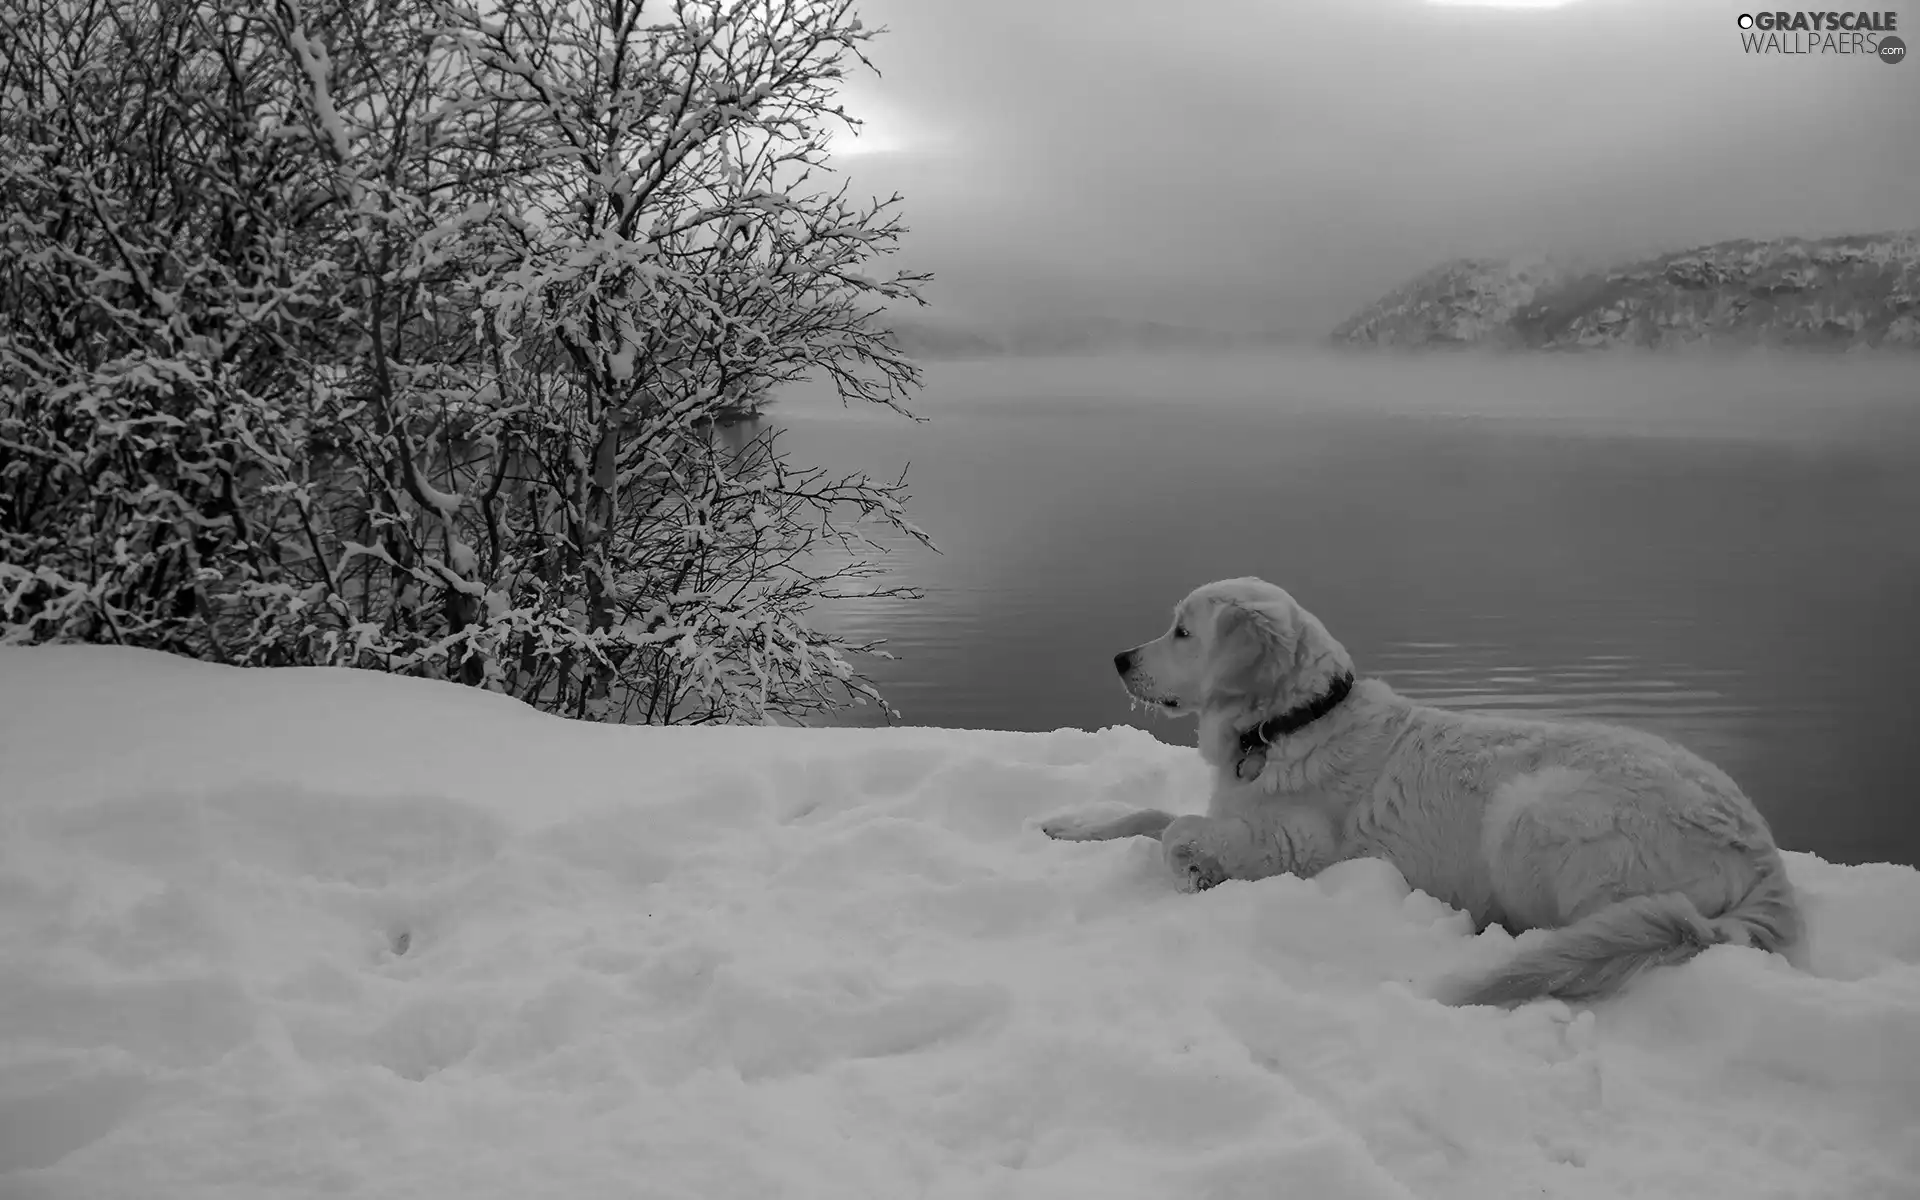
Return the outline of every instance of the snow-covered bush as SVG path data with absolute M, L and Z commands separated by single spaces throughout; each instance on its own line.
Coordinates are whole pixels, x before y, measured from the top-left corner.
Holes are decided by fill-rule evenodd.
M 723 437 L 722 421 L 803 375 L 832 377 L 844 397 L 899 408 L 919 376 L 878 319 L 888 301 L 916 302 L 921 274 L 868 272 L 899 244 L 898 197 L 859 205 L 821 180 L 838 82 L 874 35 L 843 0 L 548 0 L 544 2 L 27 0 L 0 18 L 0 640 L 111 641 L 245 664 L 342 664 L 462 680 L 577 716 L 651 722 L 763 720 L 878 696 L 849 663 L 850 646 L 807 625 L 809 604 L 827 594 L 903 594 L 874 583 L 875 524 L 925 538 L 903 515 L 901 485 L 792 467 L 769 436 Z

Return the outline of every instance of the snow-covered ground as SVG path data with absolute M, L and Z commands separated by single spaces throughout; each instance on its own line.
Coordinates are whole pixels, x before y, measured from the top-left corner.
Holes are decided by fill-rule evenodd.
M 236 671 L 132 651 L 0 650 L 0 1195 L 8 1200 L 320 1197 L 1050 1198 L 1845 1197 L 1920 1197 L 1920 872 L 1792 859 L 1811 911 L 1816 977 L 1748 949 L 1718 948 L 1591 1012 L 1546 1002 L 1511 1013 L 1445 1009 L 1418 995 L 1424 980 L 1505 948 L 1374 862 L 1183 896 L 1172 891 L 1150 844 L 1058 845 L 1036 832 L 1038 817 L 1093 802 L 1199 808 L 1204 784 L 1191 754 L 1128 728 L 1040 735 L 923 730 L 658 730 L 570 724 L 458 687 L 340 671 Z

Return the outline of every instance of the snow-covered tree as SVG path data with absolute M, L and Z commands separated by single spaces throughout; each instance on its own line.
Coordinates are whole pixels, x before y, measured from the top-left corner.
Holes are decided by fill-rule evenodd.
M 826 594 L 909 595 L 876 582 L 876 525 L 925 539 L 903 514 L 901 485 L 794 467 L 768 435 L 727 438 L 720 427 L 801 376 L 830 377 L 845 398 L 899 408 L 919 377 L 880 319 L 887 303 L 916 302 L 920 274 L 872 271 L 899 243 L 898 198 L 855 204 L 824 170 L 838 84 L 874 36 L 844 0 L 488 0 L 201 0 L 22 0 L 0 19 L 0 639 L 113 641 L 245 664 L 342 664 L 458 679 L 578 716 L 648 722 L 766 720 L 878 695 L 849 662 L 852 647 L 809 626 L 809 606 Z

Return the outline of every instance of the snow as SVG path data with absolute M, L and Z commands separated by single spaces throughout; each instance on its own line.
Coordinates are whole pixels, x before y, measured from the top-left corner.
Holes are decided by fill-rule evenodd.
M 133 651 L 80 647 L 0 651 L 0 1194 L 9 1200 L 304 1197 L 1125 1198 L 1912 1197 L 1920 1194 L 1920 871 L 1790 858 L 1811 912 L 1814 975 L 1751 950 L 1719 947 L 1589 1012 L 1545 1002 L 1513 1012 L 1445 1009 L 1418 994 L 1426 980 L 1506 949 L 1374 861 L 1187 896 L 1173 892 L 1150 843 L 1055 844 L 1036 831 L 1039 818 L 1083 805 L 1201 807 L 1205 782 L 1192 754 L 1131 728 L 1041 735 L 913 729 L 651 729 L 572 724 L 457 686 L 337 670 L 240 671 Z

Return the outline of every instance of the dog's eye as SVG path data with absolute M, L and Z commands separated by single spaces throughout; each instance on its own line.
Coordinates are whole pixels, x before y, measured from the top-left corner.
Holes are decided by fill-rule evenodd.
M 1176 625 L 1173 633 L 1175 638 L 1180 639 L 1186 638 L 1190 636 L 1188 631 L 1184 625 Z

